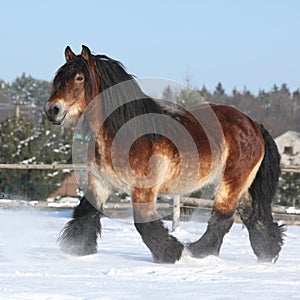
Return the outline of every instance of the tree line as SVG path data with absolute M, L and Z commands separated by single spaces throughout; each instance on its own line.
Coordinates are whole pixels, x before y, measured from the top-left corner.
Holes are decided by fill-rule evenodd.
M 184 107 L 187 107 L 195 105 L 202 101 L 201 99 L 212 103 L 228 105 L 235 107 L 246 114 L 253 119 L 260 123 L 263 123 L 272 135 L 274 138 L 288 130 L 300 131 L 300 93 L 299 89 L 291 92 L 285 83 L 279 87 L 274 84 L 269 91 L 260 90 L 257 95 L 253 94 L 246 87 L 242 92 L 234 88 L 231 93 L 227 93 L 223 87 L 222 83 L 218 83 L 213 91 L 209 91 L 204 85 L 202 88 L 192 88 L 187 80 L 186 88 L 184 88 L 178 92 L 167 86 L 163 92 L 163 99 L 175 99 L 176 103 Z

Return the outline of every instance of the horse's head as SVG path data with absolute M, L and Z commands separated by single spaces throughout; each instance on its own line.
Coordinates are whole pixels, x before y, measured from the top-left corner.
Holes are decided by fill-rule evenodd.
M 94 57 L 87 46 L 82 46 L 82 51 L 80 55 L 75 55 L 68 45 L 65 50 L 66 63 L 58 70 L 53 82 L 51 95 L 44 107 L 45 112 L 49 121 L 57 125 L 63 124 L 64 120 L 73 121 L 77 121 L 86 108 L 90 101 L 100 92 L 98 83 L 95 74 L 95 66 Z

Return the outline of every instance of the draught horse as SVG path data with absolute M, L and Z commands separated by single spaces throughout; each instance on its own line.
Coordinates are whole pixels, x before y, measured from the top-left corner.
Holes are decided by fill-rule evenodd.
M 151 251 L 154 261 L 161 263 L 174 263 L 181 258 L 184 249 L 193 257 L 200 258 L 210 255 L 218 255 L 225 235 L 230 229 L 233 223 L 234 211 L 238 212 L 242 221 L 248 230 L 252 248 L 259 261 L 276 262 L 283 243 L 284 228 L 274 222 L 271 212 L 271 204 L 276 192 L 280 170 L 280 156 L 274 141 L 266 129 L 233 107 L 206 103 L 189 110 L 171 108 L 148 96 L 143 92 L 135 78 L 127 72 L 121 63 L 104 55 L 93 55 L 87 46 L 83 46 L 81 55 L 75 55 L 69 46 L 65 50 L 66 63 L 58 70 L 54 79 L 51 96 L 45 104 L 44 109 L 49 121 L 56 125 L 77 121 L 89 110 L 84 124 L 91 137 L 90 145 L 88 150 L 91 154 L 88 163 L 95 171 L 89 174 L 88 188 L 79 205 L 74 209 L 72 218 L 65 227 L 60 236 L 60 246 L 63 251 L 72 255 L 88 255 L 97 252 L 97 238 L 101 233 L 101 208 L 114 189 L 121 189 L 131 194 L 133 206 L 134 224 L 143 241 Z M 211 215 L 206 231 L 199 240 L 185 245 L 167 231 L 155 208 L 157 194 L 187 194 L 202 187 L 216 176 L 221 177 L 214 199 L 214 203 Z M 123 131 L 123 138 L 118 138 L 119 131 Z M 129 149 L 127 144 L 130 139 Z

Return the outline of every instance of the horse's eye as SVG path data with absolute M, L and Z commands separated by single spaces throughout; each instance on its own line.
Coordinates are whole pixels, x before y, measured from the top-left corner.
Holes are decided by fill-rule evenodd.
M 77 76 L 76 79 L 76 81 L 80 81 L 79 82 L 84 80 L 84 77 L 80 76 Z

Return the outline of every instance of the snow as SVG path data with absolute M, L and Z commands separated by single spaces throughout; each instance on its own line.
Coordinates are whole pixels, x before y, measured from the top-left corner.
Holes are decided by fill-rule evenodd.
M 251 249 L 247 233 L 240 224 L 235 224 L 229 233 L 225 238 L 220 257 L 208 257 L 204 259 L 194 259 L 185 254 L 181 260 L 173 265 L 153 263 L 150 252 L 142 242 L 130 219 L 121 220 L 102 218 L 103 230 L 102 238 L 99 242 L 99 250 L 97 254 L 84 257 L 72 257 L 61 253 L 56 242 L 59 232 L 71 215 L 71 210 L 38 210 L 33 208 L 28 210 L 0 210 L 0 299 L 100 299 L 257 299 L 300 299 L 300 227 L 289 226 L 286 235 L 286 241 L 277 264 L 258 263 Z M 182 222 L 180 228 L 173 234 L 185 242 L 199 238 L 205 229 L 206 223 Z M 167 227 L 171 227 L 171 222 L 166 222 Z
M 34 200 L 30 201 L 24 200 L 6 199 L 0 199 L 0 207 L 7 207 L 9 206 L 14 207 L 31 206 L 36 206 L 39 202 Z
M 25 165 L 33 163 L 36 159 L 37 158 L 33 156 L 32 158 L 27 159 L 20 162 L 20 164 L 27 164 Z
M 53 177 L 54 177 L 58 175 L 59 173 L 59 171 L 55 171 L 51 173 L 46 174 L 48 175 L 46 176 Z
M 300 209 L 295 207 L 289 207 L 286 209 L 286 213 L 291 214 L 300 214 Z
M 53 199 L 49 198 L 47 199 L 48 205 L 48 207 L 59 208 L 72 208 L 76 207 L 79 203 L 81 201 L 77 198 L 71 197 L 63 197 L 58 200 Z

